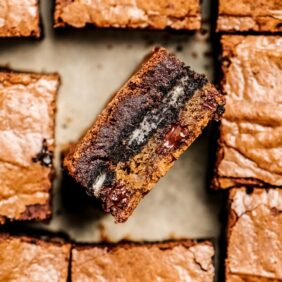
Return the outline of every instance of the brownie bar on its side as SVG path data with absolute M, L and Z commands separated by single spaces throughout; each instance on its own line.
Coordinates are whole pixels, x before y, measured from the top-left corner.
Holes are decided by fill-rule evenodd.
M 41 35 L 40 21 L 39 10 L 39 0 L 27 0 L 23 1 L 7 0 L 1 0 L 0 11 L 0 38 L 13 37 L 34 37 L 39 38 Z
M 231 282 L 244 282 L 263 281 L 267 282 L 282 281 L 282 190 L 278 189 L 265 189 L 255 188 L 249 191 L 244 187 L 230 190 L 229 199 L 228 239 L 226 266 L 226 281 Z
M 0 74 L 0 223 L 4 223 L 6 219 L 11 220 L 45 220 L 49 218 L 51 214 L 51 194 L 53 171 L 53 155 L 55 143 L 55 120 L 56 96 L 59 84 L 59 76 L 56 74 L 42 74 L 2 71 Z
M 41 282 L 67 282 L 70 259 L 71 245 L 57 240 L 48 241 L 22 236 L 12 236 L 4 234 L 0 234 L 0 281 L 10 282 L 8 281 L 18 281 Z
M 269 186 L 282 186 L 282 98 L 281 94 L 282 84 L 282 38 L 277 36 L 234 36 L 222 36 L 223 56 L 223 66 L 224 78 L 221 85 L 226 94 L 226 110 L 223 117 L 220 129 L 219 147 L 215 171 L 214 188 L 229 188 L 242 185 Z
M 248 31 L 265 32 L 282 32 L 282 0 L 255 0 L 257 1 L 249 0 L 219 0 L 219 14 L 217 24 L 217 31 L 222 32 L 244 32 Z
M 149 192 L 160 178 L 167 172 L 174 162 L 191 144 L 211 119 L 218 116 L 223 110 L 223 96 L 209 83 L 204 75 L 197 74 L 162 48 L 155 50 L 151 57 L 143 64 L 138 72 L 121 88 L 99 116 L 94 125 L 69 153 L 64 160 L 64 165 L 75 179 L 86 188 L 89 195 L 99 198 L 102 202 L 104 210 L 113 214 L 117 222 L 123 222 L 128 218 L 143 196 Z
M 54 27 L 59 27 L 70 26 L 80 28 L 90 24 L 99 27 L 130 28 L 142 28 L 163 29 L 167 28 L 193 30 L 200 29 L 201 25 L 200 6 L 200 0 L 191 0 L 187 1 L 179 0 L 160 1 L 156 0 L 149 0 L 126 2 L 119 0 L 113 2 L 107 1 L 100 1 L 96 0 L 88 1 L 72 0 L 74 1 L 64 0 L 56 0 L 54 20 Z
M 86 282 L 105 281 L 137 281 L 148 282 L 160 280 L 164 282 L 175 281 L 212 282 L 214 278 L 214 268 L 213 263 L 214 249 L 210 241 L 199 242 L 185 240 L 181 241 L 158 243 L 123 243 L 107 246 L 77 246 L 72 249 L 72 281 L 82 281 Z

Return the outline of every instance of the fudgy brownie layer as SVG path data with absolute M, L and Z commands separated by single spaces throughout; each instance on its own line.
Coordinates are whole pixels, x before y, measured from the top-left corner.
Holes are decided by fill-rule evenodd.
M 164 1 L 151 0 L 125 1 L 118 0 L 116 1 L 102 1 L 94 0 L 90 1 L 82 0 L 75 0 L 71 1 L 67 0 L 56 0 L 54 20 L 54 26 L 57 27 L 71 26 L 72 27 L 81 28 L 89 24 L 101 27 L 128 28 L 145 28 L 162 29 L 166 28 L 194 30 L 200 29 L 201 25 L 200 8 L 200 1 L 196 0 L 182 1 L 184 0 Z
M 282 39 L 278 36 L 249 36 L 227 35 L 222 37 L 223 55 L 223 61 L 222 65 L 224 76 L 222 87 L 226 95 L 226 109 L 220 127 L 220 135 L 214 181 L 214 188 L 230 188 L 243 185 L 268 186 L 282 186 L 282 145 L 281 141 L 282 135 L 282 102 L 280 91 L 282 84 Z
M 42 74 L 1 71 L 0 76 L 0 179 L 1 184 L 0 195 L 0 223 L 4 223 L 7 220 L 45 220 L 51 217 L 51 195 L 52 181 L 54 172 L 53 165 L 53 153 L 55 145 L 55 111 L 56 107 L 55 102 L 59 84 L 59 76 L 56 74 Z
M 202 127 L 218 112 L 222 111 L 223 100 L 221 96 L 203 75 L 196 74 L 164 49 L 157 49 L 152 56 L 117 94 L 98 118 L 95 124 L 66 157 L 65 164 L 71 175 L 80 183 L 87 188 L 88 193 L 101 199 L 105 210 L 112 213 L 118 222 L 126 220 L 141 199 L 165 173 L 182 152 L 186 149 L 201 131 Z
M 269 32 L 282 32 L 282 20 L 281 16 L 282 10 L 282 2 L 279 0 L 255 0 L 257 1 L 249 0 L 228 0 L 230 1 L 223 0 L 219 0 L 219 14 L 217 24 L 217 31 L 226 32 L 244 32 L 248 31 Z
M 8 0 L 1 0 L 0 11 L 0 37 L 34 37 L 39 38 L 41 35 L 40 21 L 39 10 L 39 0 L 26 0 L 22 1 Z
M 183 241 L 178 242 L 137 244 L 117 244 L 109 246 L 89 246 L 87 247 L 75 246 L 72 251 L 72 281 L 115 281 L 119 280 L 124 281 L 140 281 L 144 282 L 151 281 L 179 281 L 212 282 L 214 277 L 214 268 L 213 263 L 214 249 L 210 241 L 205 241 L 200 242 L 192 241 Z
M 49 241 L 23 236 L 12 236 L 4 234 L 0 234 L 0 281 L 19 281 L 42 282 L 47 282 L 51 281 L 58 282 L 64 282 L 68 281 L 68 270 L 70 261 L 71 245 L 55 240 Z
M 277 189 L 255 188 L 251 189 L 241 188 L 230 189 L 229 200 L 228 228 L 227 237 L 227 248 L 226 271 L 227 281 L 233 282 L 238 281 L 282 281 L 282 238 L 281 234 L 282 230 L 282 189 Z

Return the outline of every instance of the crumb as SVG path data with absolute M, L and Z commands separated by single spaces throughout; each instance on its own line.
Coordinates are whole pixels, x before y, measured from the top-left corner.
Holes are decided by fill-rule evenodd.
M 176 46 L 176 51 L 178 52 L 182 52 L 183 50 L 183 46 L 179 44 L 179 45 Z

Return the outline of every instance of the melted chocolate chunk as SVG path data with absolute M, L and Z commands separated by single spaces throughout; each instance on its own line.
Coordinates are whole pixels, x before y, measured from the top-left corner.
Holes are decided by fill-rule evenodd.
M 114 216 L 118 211 L 118 210 L 122 209 L 127 206 L 128 206 L 130 199 L 133 193 L 127 189 L 126 188 L 126 187 L 121 184 L 117 184 L 113 187 L 107 187 L 103 188 L 100 192 L 100 198 L 102 201 L 102 206 L 103 210 L 107 212 L 111 212 Z
M 189 135 L 189 129 L 180 125 L 173 125 L 165 136 L 163 141 L 157 151 L 158 154 L 166 154 L 171 151 L 177 146 L 178 146 L 186 140 Z
M 204 98 L 203 96 L 203 101 L 202 105 L 207 108 L 211 110 L 215 109 L 216 107 L 217 109 L 218 104 L 214 98 L 215 97 L 209 96 L 205 96 Z
M 40 162 L 40 163 L 42 166 L 51 167 L 53 158 L 53 152 L 48 150 L 48 146 L 47 141 L 46 139 L 43 139 L 41 151 L 34 157 L 32 159 L 33 162 Z

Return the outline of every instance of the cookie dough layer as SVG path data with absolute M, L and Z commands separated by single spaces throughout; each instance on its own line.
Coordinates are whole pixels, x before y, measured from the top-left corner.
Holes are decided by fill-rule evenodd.
M 40 22 L 39 9 L 39 5 L 38 0 L 1 0 L 0 9 L 0 37 L 34 37 L 39 38 L 41 35 Z
M 184 29 L 193 30 L 200 29 L 201 24 L 200 21 L 200 5 L 199 0 L 191 0 L 187 1 L 181 0 L 172 1 L 172 0 L 167 1 L 129 0 L 100 1 L 96 0 L 76 0 L 72 1 L 66 0 L 56 0 L 55 15 L 55 21 L 54 26 L 59 27 L 70 26 L 80 28 L 89 24 L 101 27 L 130 28 L 141 28 L 164 29 L 168 27 L 175 29 Z
M 282 186 L 282 97 L 280 93 L 282 86 L 282 38 L 277 36 L 223 36 L 222 40 L 223 52 L 223 66 L 224 78 L 221 85 L 226 94 L 226 110 L 223 116 L 221 127 L 214 185 L 217 188 L 229 188 L 242 185 L 255 185 Z
M 281 234 L 282 230 L 282 191 L 279 189 L 268 189 L 270 190 L 256 188 L 249 192 L 245 187 L 238 189 L 232 189 L 229 196 L 229 211 L 228 234 L 228 242 L 226 268 L 227 281 L 233 282 L 246 281 L 282 281 L 282 238 Z
M 199 75 L 191 70 L 164 49 L 156 49 L 150 58 L 142 65 L 140 69 L 117 93 L 98 118 L 93 126 L 83 138 L 72 149 L 65 159 L 64 163 L 70 174 L 87 189 L 88 194 L 99 198 L 102 202 L 104 210 L 113 214 L 117 222 L 123 222 L 128 218 L 141 199 L 150 191 L 159 179 L 167 172 L 174 162 L 190 145 L 212 118 L 217 117 L 223 110 L 224 99 L 203 75 Z
M 59 84 L 59 78 L 57 74 L 41 74 L 9 72 L 0 72 L 0 187 L 0 223 L 4 223 L 6 219 L 11 220 L 28 220 L 32 219 L 45 220 L 49 218 L 51 214 L 51 194 L 53 171 L 53 155 L 55 143 L 55 104 L 56 96 Z
M 255 0 L 257 1 L 249 0 L 228 0 L 230 1 L 223 0 L 219 0 L 219 14 L 217 24 L 217 31 L 224 32 L 244 32 L 248 31 L 267 32 L 282 32 L 282 2 L 279 0 Z
M 134 281 L 139 282 L 164 281 L 162 282 L 177 281 L 212 282 L 214 277 L 214 269 L 213 262 L 214 250 L 211 242 L 178 241 L 180 242 L 162 243 L 134 244 L 121 244 L 105 247 L 98 246 L 76 247 L 72 250 L 72 281 L 82 281 L 86 282 L 105 281 Z

